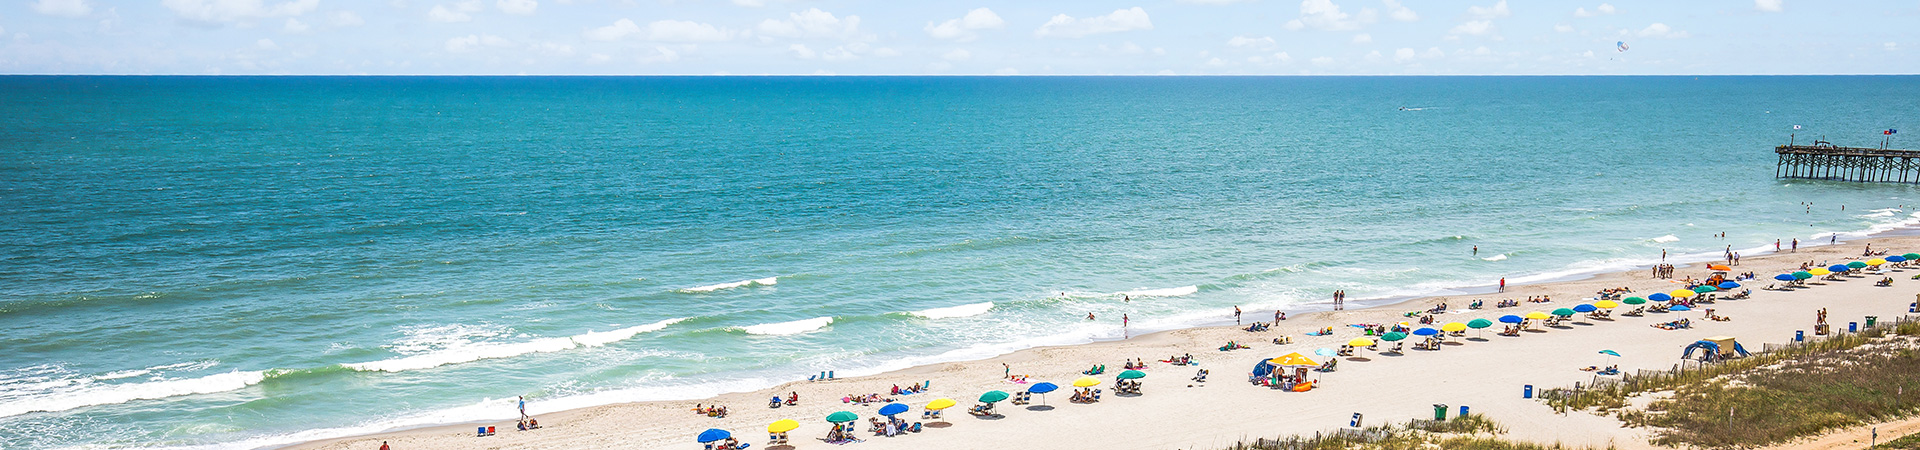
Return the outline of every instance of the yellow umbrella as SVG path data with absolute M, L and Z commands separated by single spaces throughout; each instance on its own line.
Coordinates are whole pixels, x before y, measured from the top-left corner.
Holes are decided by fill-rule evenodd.
M 1620 304 L 1616 302 L 1609 300 L 1604 300 L 1593 303 L 1595 307 L 1603 309 L 1610 309 L 1618 307 Z
M 1374 341 L 1364 338 L 1355 338 L 1347 343 L 1348 346 L 1357 347 L 1368 347 L 1374 345 Z
M 1279 366 L 1319 366 L 1320 364 L 1305 356 L 1297 352 L 1268 360 L 1269 363 Z
M 1536 311 L 1527 313 L 1524 317 L 1528 319 L 1543 320 L 1547 319 L 1551 317 L 1549 314 L 1542 312 Z
M 947 398 L 939 398 L 929 402 L 924 409 L 934 411 L 942 410 L 957 405 L 954 400 Z
M 1885 264 L 1888 262 L 1884 259 L 1877 258 L 1867 261 L 1867 265 L 1876 266 Z
M 1090 377 L 1082 377 L 1074 381 L 1072 385 L 1076 387 L 1089 387 L 1098 385 L 1101 383 L 1099 380 L 1089 376 Z
M 1669 291 L 1669 295 L 1676 298 L 1686 298 L 1691 297 L 1696 295 L 1696 293 L 1690 290 L 1683 289 L 1670 292 Z
M 797 428 L 799 424 L 797 421 L 789 419 L 784 419 L 772 423 L 767 427 L 768 433 L 782 433 L 791 431 Z
M 1440 329 L 1447 332 L 1458 332 L 1466 330 L 1468 328 L 1466 324 L 1458 322 L 1451 322 L 1443 325 Z
M 1832 273 L 1831 271 L 1825 268 L 1816 268 L 1808 271 L 1810 275 L 1819 276 L 1823 276 L 1828 275 Z

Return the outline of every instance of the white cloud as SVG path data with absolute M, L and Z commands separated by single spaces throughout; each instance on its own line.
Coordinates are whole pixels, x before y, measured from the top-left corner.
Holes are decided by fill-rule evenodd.
M 1614 6 L 1606 3 L 1602 3 L 1593 11 L 1589 11 L 1583 7 L 1576 8 L 1573 14 L 1577 17 L 1593 17 L 1603 15 L 1608 15 L 1615 14 L 1616 10 Z
M 933 38 L 963 42 L 971 41 L 978 38 L 977 30 L 996 29 L 1004 27 L 1005 21 L 988 8 L 978 8 L 970 11 L 962 17 L 945 21 L 937 25 L 931 22 L 926 25 L 925 30 L 927 34 Z
M 255 47 L 261 50 L 277 50 L 280 48 L 275 42 L 270 39 L 263 38 L 256 41 Z
M 761 7 L 765 5 L 765 0 L 731 0 L 735 5 L 749 7 Z
M 32 9 L 41 14 L 63 17 L 82 17 L 92 13 L 93 7 L 85 0 L 38 0 L 32 4 Z
M 427 13 L 427 19 L 434 22 L 449 23 L 467 22 L 472 20 L 472 16 L 456 8 L 449 8 L 444 5 L 436 5 Z
M 1685 31 L 1680 31 L 1674 30 L 1663 23 L 1653 23 L 1647 27 L 1632 34 L 1642 37 L 1671 38 L 1685 38 L 1691 36 Z
M 645 40 L 657 42 L 717 42 L 730 40 L 736 35 L 733 31 L 715 27 L 709 24 L 689 21 L 665 20 L 651 22 L 646 28 L 642 28 L 629 19 L 622 18 L 611 25 L 587 30 L 586 35 L 589 39 L 605 41 L 619 40 L 630 36 L 643 35 Z
M 505 13 L 517 15 L 529 15 L 534 14 L 538 6 L 537 0 L 498 0 L 495 6 Z
M 1419 15 L 1396 0 L 1383 0 L 1388 12 L 1389 17 L 1397 21 L 1407 22 L 1411 22 L 1419 20 Z
M 1313 64 L 1323 66 L 1328 65 L 1334 62 L 1333 58 L 1324 56 L 1312 58 L 1310 61 Z
M 1218 57 L 1214 57 L 1205 62 L 1204 65 L 1210 67 L 1225 67 L 1228 63 L 1224 60 Z
M 1377 50 L 1375 50 L 1370 52 L 1364 57 L 1367 61 L 1372 62 L 1378 62 L 1382 61 L 1385 57 Z
M 806 46 L 802 44 L 791 44 L 788 49 L 794 53 L 796 57 L 803 59 L 811 59 L 816 56 L 816 52 L 810 49 Z
M 1755 0 L 1755 9 L 1759 11 L 1768 12 L 1781 12 L 1783 9 L 1783 0 Z
M 1017 75 L 1021 72 L 1018 69 L 1010 67 L 1003 67 L 1005 68 L 997 69 L 994 73 L 997 75 Z
M 1492 19 L 1509 17 L 1511 14 L 1506 0 L 1501 0 L 1491 7 L 1470 6 L 1467 14 L 1479 19 Z
M 611 61 L 612 57 L 609 55 L 599 53 L 596 53 L 589 55 L 588 60 L 593 63 L 603 63 Z
M 1416 58 L 1417 52 L 1410 48 L 1401 48 L 1395 51 L 1394 61 L 1399 62 L 1405 62 L 1410 61 Z
M 288 18 L 283 25 L 283 31 L 287 33 L 299 34 L 300 33 L 305 33 L 311 30 L 311 26 L 295 18 Z
M 858 59 L 858 54 L 844 46 L 837 46 L 824 52 L 821 56 L 823 60 L 832 61 L 845 61 Z
M 1898 44 L 1895 42 L 1887 42 L 1883 44 L 1884 49 L 1888 51 L 1895 51 L 1899 50 Z
M 569 56 L 573 54 L 574 50 L 571 45 L 562 44 L 551 42 L 544 42 L 534 48 L 540 51 L 546 53 L 564 56 Z
M 1458 35 L 1468 35 L 1481 36 L 1486 35 L 1492 32 L 1493 26 L 1491 20 L 1477 20 L 1460 24 L 1449 31 L 1449 34 Z
M 894 49 L 886 47 L 883 47 L 872 50 L 871 56 L 884 58 L 889 57 L 894 57 L 901 56 L 902 53 Z
M 1431 47 L 1420 55 L 1421 57 L 1427 59 L 1437 59 L 1445 56 L 1445 52 L 1437 47 Z
M 1318 30 L 1335 31 L 1358 30 L 1363 23 L 1372 21 L 1372 10 L 1363 8 L 1361 16 L 1357 18 L 1344 12 L 1330 0 L 1302 0 L 1300 8 L 1301 18 L 1284 23 L 1283 27 L 1290 30 L 1297 30 L 1310 27 Z
M 364 24 L 364 20 L 357 14 L 351 11 L 346 11 L 337 11 L 329 15 L 329 20 L 330 24 L 336 27 L 347 27 L 358 26 Z
M 1231 47 L 1238 48 L 1260 50 L 1270 49 L 1275 47 L 1278 43 L 1271 37 L 1259 37 L 1237 36 L 1227 41 L 1227 45 Z
M 639 58 L 639 62 L 645 64 L 674 62 L 680 59 L 679 53 L 665 46 L 656 46 L 653 54 L 644 55 Z
M 467 35 L 469 36 L 451 38 L 446 42 L 445 47 L 449 52 L 460 53 L 469 52 L 484 46 L 487 47 L 508 47 L 512 45 L 511 42 L 498 36 L 490 35 Z
M 810 8 L 805 11 L 790 13 L 789 20 L 766 19 L 759 24 L 758 29 L 762 35 L 795 38 L 843 38 L 852 37 L 858 30 L 860 17 L 851 15 L 841 18 L 817 8 Z
M 1484 46 L 1479 46 L 1470 53 L 1476 55 L 1483 56 L 1492 54 L 1489 48 Z
M 1094 34 L 1140 30 L 1152 30 L 1153 26 L 1147 13 L 1140 7 L 1117 10 L 1107 15 L 1078 19 L 1062 14 L 1058 14 L 1033 32 L 1036 37 L 1044 37 L 1057 36 L 1071 38 L 1078 38 Z
M 949 61 L 965 61 L 971 59 L 972 53 L 964 49 L 956 49 L 942 55 L 942 58 Z
M 1272 57 L 1281 62 L 1292 62 L 1292 57 L 1286 52 L 1277 52 L 1272 55 Z
M 1361 33 L 1355 35 L 1352 39 L 1352 43 L 1357 44 L 1362 44 L 1371 43 L 1372 41 L 1370 34 L 1365 33 Z
M 211 24 L 239 22 L 265 18 L 298 16 L 312 11 L 318 7 L 319 0 L 292 0 L 268 6 L 261 0 L 162 0 L 162 4 L 176 13 L 179 17 L 191 21 Z
M 1180 3 L 1199 4 L 1221 5 L 1237 3 L 1252 0 L 1176 0 Z
M 1561 33 L 1571 32 L 1575 30 L 1571 25 L 1563 24 L 1558 24 L 1554 26 L 1554 31 Z

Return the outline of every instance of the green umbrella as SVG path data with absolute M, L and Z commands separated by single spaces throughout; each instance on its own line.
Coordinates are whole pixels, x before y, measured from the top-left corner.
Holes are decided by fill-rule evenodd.
M 1143 378 L 1147 375 L 1143 372 L 1138 370 L 1125 370 L 1117 375 L 1117 379 L 1138 379 Z
M 1707 293 L 1714 292 L 1718 290 L 1718 288 L 1713 286 L 1706 286 L 1704 285 L 1693 288 L 1692 290 L 1698 293 Z
M 852 422 L 858 419 L 856 414 L 846 411 L 838 411 L 827 416 L 826 420 L 833 423 L 841 423 Z
M 995 390 L 984 393 L 978 400 L 984 403 L 992 403 L 1005 400 L 1011 396 L 1007 392 L 996 390 Z
M 1846 264 L 1848 267 L 1856 269 L 1864 268 L 1868 265 L 1866 263 L 1859 261 L 1854 261 Z
M 1551 312 L 1553 315 L 1560 316 L 1571 316 L 1577 313 L 1573 310 L 1568 308 L 1559 308 Z
M 1398 332 L 1390 332 L 1381 336 L 1381 339 L 1387 341 L 1399 341 L 1404 339 L 1407 337 L 1407 333 Z
M 1791 274 L 1791 276 L 1798 280 L 1803 280 L 1813 277 L 1810 273 L 1806 271 L 1796 271 Z
M 1920 253 L 1907 253 L 1902 255 L 1904 259 L 1911 261 L 1920 260 Z
M 1621 302 L 1629 305 L 1638 305 L 1647 303 L 1647 300 L 1641 297 L 1628 297 Z
M 1482 318 L 1480 319 L 1475 319 L 1467 323 L 1470 328 L 1481 329 L 1487 328 L 1493 325 L 1492 321 Z

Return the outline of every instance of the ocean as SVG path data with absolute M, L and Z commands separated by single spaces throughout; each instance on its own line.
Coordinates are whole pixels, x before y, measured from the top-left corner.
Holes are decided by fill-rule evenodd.
M 1332 291 L 1345 289 L 1356 306 L 1415 295 L 1482 292 L 1497 281 L 1536 282 L 1685 261 L 1770 251 L 1776 238 L 1822 244 L 1920 225 L 1915 186 L 1774 179 L 1772 146 L 1823 137 L 1840 145 L 1878 146 L 1885 128 L 1920 128 L 1920 77 L 16 77 L 0 79 L 0 444 L 0 448 L 255 448 L 398 428 L 515 417 L 514 397 L 525 396 L 533 413 L 626 401 L 695 398 L 798 380 L 831 369 L 841 378 L 942 361 L 982 358 L 1030 347 L 1122 338 L 1121 314 L 1137 333 L 1230 322 L 1234 306 L 1256 318 L 1327 309 Z

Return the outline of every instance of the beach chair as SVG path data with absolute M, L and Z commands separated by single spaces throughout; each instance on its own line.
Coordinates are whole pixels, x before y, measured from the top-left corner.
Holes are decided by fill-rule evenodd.
M 483 426 L 478 427 L 476 437 L 483 437 L 492 435 L 487 432 L 488 428 Z

